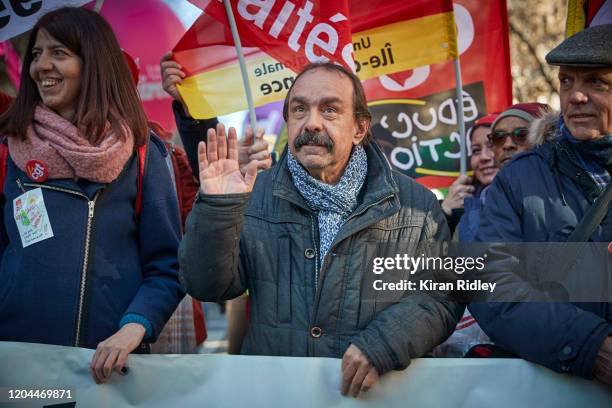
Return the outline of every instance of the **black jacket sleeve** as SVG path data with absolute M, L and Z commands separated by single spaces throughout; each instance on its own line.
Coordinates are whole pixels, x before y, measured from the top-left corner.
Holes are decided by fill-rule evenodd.
M 173 101 L 172 106 L 178 131 L 185 150 L 193 173 L 196 179 L 199 180 L 199 176 L 197 152 L 199 141 L 206 141 L 206 136 L 208 128 L 215 128 L 219 121 L 215 118 L 201 120 L 192 118 L 186 114 L 181 103 L 177 101 Z
M 240 264 L 240 239 L 244 223 L 244 213 L 250 198 L 250 193 L 219 195 L 207 195 L 200 193 L 193 208 L 187 219 L 184 236 L 179 247 L 180 280 L 191 296 L 202 301 L 209 301 L 213 302 L 230 299 L 243 294 L 246 289 L 246 280 Z

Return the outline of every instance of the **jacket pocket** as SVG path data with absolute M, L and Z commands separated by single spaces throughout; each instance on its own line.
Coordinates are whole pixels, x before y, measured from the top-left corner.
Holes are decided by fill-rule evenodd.
M 360 299 L 353 299 L 358 305 L 358 313 L 355 326 L 358 330 L 366 327 L 382 311 L 394 304 L 400 302 L 407 289 L 407 282 L 415 278 L 410 273 L 410 269 L 404 269 L 404 262 L 398 268 L 394 261 L 392 269 L 387 269 L 385 259 L 395 259 L 398 255 L 404 259 L 404 255 L 411 258 L 421 256 L 422 252 L 419 243 L 422 231 L 423 217 L 407 217 L 403 219 L 388 219 L 371 226 L 363 231 L 360 237 L 356 238 L 359 250 L 354 258 L 352 268 L 363 271 L 358 292 Z
M 404 248 L 406 250 L 418 243 L 424 223 L 424 217 L 420 216 L 408 216 L 404 217 L 397 216 L 390 217 L 368 227 L 362 233 L 361 240 L 370 242 L 386 244 L 386 247 L 390 249 L 400 249 Z
M 364 269 L 364 273 L 362 275 L 358 294 L 359 298 L 346 299 L 346 303 L 353 302 L 358 305 L 357 312 L 356 326 L 354 328 L 360 330 L 366 327 L 372 319 L 375 312 L 375 304 L 377 297 L 377 291 L 374 289 L 375 281 L 381 277 L 373 272 L 372 261 L 379 251 L 378 244 L 367 242 L 361 245 L 360 267 Z
M 116 317 L 117 325 L 125 312 L 125 310 L 118 306 L 115 300 L 114 301 L 114 296 L 110 288 L 105 284 L 100 284 L 100 292 L 101 290 L 103 304 L 105 304 L 110 309 L 111 315 Z
M 301 224 L 274 224 L 251 217 L 246 217 L 242 238 L 246 240 L 242 244 L 244 251 L 241 256 L 248 283 L 249 295 L 253 298 L 251 313 L 254 322 L 272 326 L 291 323 L 293 310 L 291 303 L 292 295 L 292 286 L 297 284 L 295 275 L 298 263 L 301 259 L 297 259 L 294 237 L 304 230 Z

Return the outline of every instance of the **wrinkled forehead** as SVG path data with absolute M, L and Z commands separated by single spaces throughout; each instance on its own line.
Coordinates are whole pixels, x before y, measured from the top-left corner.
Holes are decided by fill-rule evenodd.
M 353 85 L 350 79 L 338 71 L 319 67 L 321 68 L 315 68 L 303 73 L 295 82 L 288 97 L 290 103 L 298 100 L 302 102 L 315 103 L 327 102 L 332 100 L 338 103 L 352 103 L 353 91 Z

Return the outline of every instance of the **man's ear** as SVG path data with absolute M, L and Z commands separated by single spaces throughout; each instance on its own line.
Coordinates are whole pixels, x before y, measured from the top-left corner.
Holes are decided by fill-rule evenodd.
M 356 132 L 353 138 L 353 144 L 356 145 L 360 144 L 366 135 L 368 130 L 369 130 L 370 125 L 370 121 L 366 118 L 362 118 L 357 120 L 356 121 Z

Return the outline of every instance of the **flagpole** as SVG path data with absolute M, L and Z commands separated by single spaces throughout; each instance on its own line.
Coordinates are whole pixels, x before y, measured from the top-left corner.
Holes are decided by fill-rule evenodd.
M 460 174 L 465 175 L 467 171 L 467 147 L 464 117 L 464 109 L 463 94 L 461 73 L 459 57 L 458 55 L 454 60 L 455 76 L 456 84 L 457 106 L 458 125 L 460 137 Z
M 255 136 L 256 126 L 256 119 L 254 105 L 245 61 L 240 39 L 231 5 L 229 0 L 223 0 L 230 26 L 231 31 L 238 57 L 240 69 L 248 105 L 251 127 Z M 255 142 L 255 137 L 253 137 L 253 141 Z

